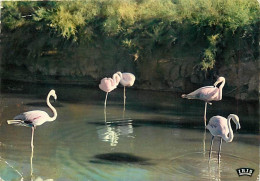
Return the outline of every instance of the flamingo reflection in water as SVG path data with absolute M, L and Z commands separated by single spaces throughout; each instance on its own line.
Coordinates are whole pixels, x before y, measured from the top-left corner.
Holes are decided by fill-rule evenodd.
M 232 142 L 234 135 L 233 136 L 233 131 L 231 127 L 231 122 L 230 124 L 231 118 L 236 125 L 236 129 L 240 129 L 241 127 L 239 122 L 239 118 L 238 116 L 234 114 L 230 114 L 227 119 L 221 116 L 213 116 L 209 121 L 207 128 L 210 132 L 212 135 L 211 144 L 209 154 L 209 159 L 211 158 L 211 154 L 213 142 L 215 136 L 220 137 L 220 141 L 218 155 L 218 162 L 220 162 L 220 154 L 221 150 L 222 140 L 223 139 L 227 142 Z
M 188 94 L 184 94 L 181 96 L 182 98 L 193 99 L 197 99 L 205 101 L 204 119 L 204 124 L 206 129 L 206 116 L 207 104 L 213 104 L 209 101 L 218 101 L 222 100 L 222 90 L 225 84 L 225 78 L 223 77 L 219 77 L 215 83 L 214 82 L 214 86 L 208 86 L 202 87 Z M 221 84 L 219 87 L 219 89 L 217 86 L 220 82 Z
M 107 125 L 103 126 L 98 127 L 98 135 L 101 140 L 105 142 L 109 142 L 111 147 L 117 146 L 117 145 L 119 142 L 119 137 L 122 136 L 127 136 L 131 137 L 128 135 L 133 133 L 132 119 L 127 122 L 119 123 L 106 124 Z

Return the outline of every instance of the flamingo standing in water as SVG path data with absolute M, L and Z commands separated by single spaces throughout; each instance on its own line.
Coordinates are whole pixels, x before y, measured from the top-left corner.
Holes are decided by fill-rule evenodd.
M 54 121 L 57 117 L 57 112 L 55 108 L 49 103 L 50 96 L 53 96 L 56 101 L 57 97 L 57 94 L 56 96 L 55 90 L 51 90 L 48 94 L 47 99 L 47 104 L 48 106 L 52 111 L 54 115 L 55 116 L 51 117 L 45 111 L 37 110 L 26 112 L 25 112 L 14 117 L 13 120 L 7 120 L 8 125 L 9 124 L 12 124 L 20 126 L 24 126 L 31 127 L 32 129 L 31 146 L 33 150 L 34 145 L 33 144 L 34 130 L 37 128 L 35 127 L 44 124 L 42 123 Z
M 233 121 L 236 125 L 236 129 L 240 129 L 241 127 L 239 122 L 239 118 L 238 116 L 234 114 L 230 114 L 227 119 L 221 116 L 214 116 L 210 119 L 208 124 L 206 128 L 208 129 L 213 136 L 212 137 L 210 149 L 209 156 L 209 160 L 211 156 L 212 147 L 214 138 L 216 136 L 220 137 L 219 151 L 218 154 L 218 161 L 220 161 L 220 154 L 222 142 L 222 138 L 223 139 L 227 142 L 232 142 L 234 136 L 233 135 L 233 131 L 231 127 L 230 120 L 232 119 Z
M 134 74 L 130 73 L 125 73 L 117 72 L 117 73 L 120 77 L 120 85 L 121 83 L 124 87 L 124 111 L 125 109 L 125 104 L 126 98 L 125 93 L 125 89 L 126 85 L 128 87 L 133 86 L 134 82 L 135 82 L 135 78 Z
M 105 92 L 106 92 L 106 95 L 104 104 L 104 108 L 106 109 L 106 105 L 108 93 L 117 88 L 118 85 L 120 81 L 120 78 L 118 74 L 116 72 L 114 75 L 113 73 L 113 78 L 108 78 L 106 77 L 102 79 L 99 85 L 99 88 Z
M 206 115 L 207 103 L 211 105 L 210 101 L 218 101 L 222 100 L 222 90 L 225 84 L 225 78 L 223 77 L 219 77 L 215 83 L 214 82 L 214 86 L 208 86 L 202 87 L 188 94 L 184 94 L 183 93 L 182 98 L 193 99 L 197 99 L 205 101 L 204 119 L 204 124 L 206 128 Z M 217 86 L 220 82 L 221 84 L 218 88 Z

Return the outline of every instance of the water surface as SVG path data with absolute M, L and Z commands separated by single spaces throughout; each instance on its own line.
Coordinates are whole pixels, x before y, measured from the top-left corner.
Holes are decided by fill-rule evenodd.
M 203 119 L 204 103 L 200 101 L 181 99 L 179 94 L 175 94 L 168 92 L 158 92 L 127 89 L 126 111 L 123 113 L 123 89 L 119 88 L 108 95 L 106 114 L 104 114 L 104 103 L 105 93 L 98 89 L 74 86 L 36 85 L 16 84 L 11 87 L 7 84 L 2 84 L 0 103 L 0 124 L 0 177 L 5 180 L 42 180 L 51 179 L 59 181 L 91 180 L 108 181 L 137 180 L 135 181 L 183 180 L 256 180 L 259 170 L 259 138 L 258 134 L 259 124 L 258 104 L 254 102 L 249 103 L 236 101 L 225 97 L 221 102 L 213 102 L 213 106 L 208 106 L 208 118 L 218 114 L 227 117 L 231 112 L 240 116 L 241 130 L 234 131 L 234 139 L 232 143 L 223 143 L 222 148 L 221 161 L 218 165 L 217 154 L 219 139 L 215 139 L 211 162 L 208 161 L 208 153 L 211 137 L 209 130 L 205 132 Z M 57 102 L 50 101 L 58 111 L 58 119 L 44 124 L 36 128 L 34 140 L 34 151 L 32 156 L 30 145 L 31 133 L 30 128 L 7 125 L 6 120 L 12 118 L 21 112 L 38 109 L 44 110 L 51 114 L 45 103 L 46 95 L 51 88 L 55 88 L 58 98 Z M 256 169 L 252 177 L 237 177 L 236 168 L 247 167 Z

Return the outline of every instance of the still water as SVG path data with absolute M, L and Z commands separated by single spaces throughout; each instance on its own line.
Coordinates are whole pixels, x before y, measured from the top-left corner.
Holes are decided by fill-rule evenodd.
M 126 89 L 126 111 L 123 113 L 123 89 L 120 87 L 109 94 L 106 112 L 104 112 L 104 103 L 105 93 L 98 89 L 75 86 L 33 85 L 18 84 L 8 85 L 2 82 L 0 104 L 0 180 L 28 180 L 83 181 L 87 180 L 94 181 L 130 181 L 213 180 L 256 180 L 259 173 L 259 137 L 258 133 L 259 125 L 259 106 L 257 102 L 247 103 L 225 98 L 220 102 L 213 102 L 213 106 L 208 106 L 207 118 L 217 115 L 228 116 L 231 112 L 240 116 L 241 130 L 234 131 L 234 138 L 232 143 L 223 142 L 220 165 L 217 160 L 217 154 L 219 139 L 215 139 L 212 157 L 209 163 L 208 157 L 211 135 L 207 129 L 205 133 L 203 119 L 204 103 L 200 101 L 180 99 L 180 94 L 175 94 L 168 92 L 157 92 Z M 46 111 L 51 114 L 45 102 L 47 94 L 53 87 L 56 91 L 58 102 L 51 101 L 58 113 L 57 119 L 53 122 L 44 123 L 35 130 L 34 143 L 34 152 L 30 151 L 31 128 L 7 125 L 6 120 L 22 112 L 38 109 Z M 244 176 L 238 177 L 236 169 L 242 167 L 256 169 L 252 177 Z

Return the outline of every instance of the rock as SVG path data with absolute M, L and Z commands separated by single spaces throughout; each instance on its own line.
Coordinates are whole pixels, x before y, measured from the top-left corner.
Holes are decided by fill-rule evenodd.
M 248 90 L 249 92 L 253 91 L 257 91 L 257 90 L 259 86 L 258 77 L 257 73 L 255 76 L 251 77 L 249 81 Z

